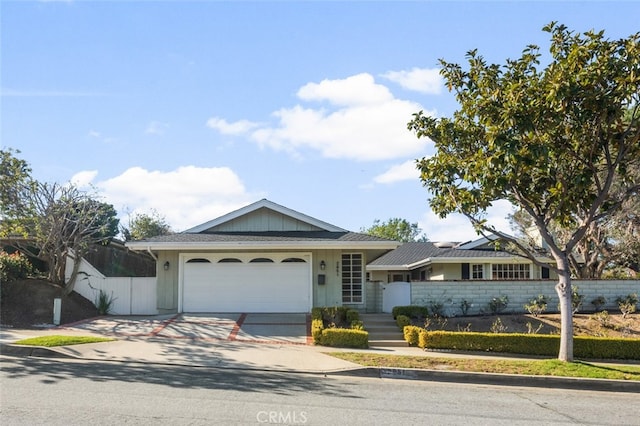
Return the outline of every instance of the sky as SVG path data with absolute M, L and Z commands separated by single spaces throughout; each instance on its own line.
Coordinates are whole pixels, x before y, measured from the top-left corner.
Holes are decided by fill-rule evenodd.
M 21 150 L 16 156 L 30 164 L 33 177 L 44 182 L 72 182 L 114 206 L 126 226 L 130 215 L 159 213 L 175 231 L 185 230 L 264 198 L 332 224 L 355 232 L 395 217 L 416 223 L 431 241 L 465 241 L 478 238 L 466 218 L 454 214 L 440 220 L 429 208 L 429 191 L 421 185 L 414 161 L 434 153 L 432 141 L 418 138 L 406 128 L 414 113 L 422 110 L 435 117 L 450 117 L 458 107 L 439 74 L 440 59 L 464 65 L 466 52 L 475 48 L 489 62 L 503 64 L 509 58 L 518 58 L 528 44 L 537 44 L 544 58 L 549 48 L 549 35 L 540 29 L 554 20 L 577 32 L 604 30 L 607 38 L 618 39 L 639 31 L 640 1 L 597 2 L 593 1 L 391 1 L 143 1 L 1 1 L 0 6 L 0 133 L 2 149 Z M 512 206 L 500 201 L 488 213 L 489 222 L 505 232 L 510 230 L 506 217 Z

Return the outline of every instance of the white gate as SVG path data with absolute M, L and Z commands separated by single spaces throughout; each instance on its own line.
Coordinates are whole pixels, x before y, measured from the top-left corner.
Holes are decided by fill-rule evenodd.
M 411 287 L 409 282 L 391 282 L 393 283 L 383 284 L 382 309 L 383 313 L 391 313 L 394 306 L 405 306 L 411 304 Z

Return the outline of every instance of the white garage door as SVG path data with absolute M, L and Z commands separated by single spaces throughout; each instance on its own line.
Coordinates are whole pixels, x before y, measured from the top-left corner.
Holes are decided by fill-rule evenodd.
M 185 257 L 183 266 L 182 307 L 183 312 L 309 312 L 311 304 L 311 263 L 309 254 L 227 254 L 202 256 L 196 255 Z

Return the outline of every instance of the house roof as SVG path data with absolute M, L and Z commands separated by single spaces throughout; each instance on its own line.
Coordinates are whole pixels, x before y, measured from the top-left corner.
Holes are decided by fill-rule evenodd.
M 410 270 L 422 267 L 431 263 L 458 263 L 462 261 L 467 262 L 475 260 L 482 262 L 492 258 L 516 260 L 523 260 L 522 257 L 508 252 L 495 250 L 477 249 L 467 249 L 460 246 L 454 247 L 447 246 L 441 247 L 431 242 L 410 242 L 403 244 L 398 248 L 383 255 L 371 262 L 367 266 L 367 270 Z
M 266 199 L 263 199 L 212 220 L 196 226 L 183 232 L 186 233 L 196 233 L 205 232 L 215 228 L 220 225 L 264 208 L 284 215 L 323 230 L 335 232 L 347 232 L 347 230 L 338 227 L 275 203 Z
M 290 249 L 371 249 L 392 250 L 401 243 L 365 234 L 351 232 L 263 199 L 245 207 L 177 234 L 156 237 L 127 243 L 127 247 L 136 250 L 154 250 L 235 249 L 239 250 L 258 249 L 265 250 Z M 290 222 L 301 230 L 280 229 L 272 230 L 254 230 L 232 231 L 233 226 L 225 226 L 241 221 L 243 217 L 254 217 L 258 215 L 266 217 L 273 216 L 273 212 L 292 221 Z

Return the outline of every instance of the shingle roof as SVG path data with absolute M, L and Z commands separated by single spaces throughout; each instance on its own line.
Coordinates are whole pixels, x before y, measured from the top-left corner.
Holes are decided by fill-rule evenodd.
M 321 242 L 326 241 L 361 242 L 369 241 L 376 242 L 388 242 L 388 240 L 366 234 L 351 232 L 307 231 L 286 231 L 280 232 L 271 231 L 267 232 L 229 232 L 207 233 L 180 233 L 169 235 L 153 237 L 137 242 L 142 243 L 182 243 L 253 242 L 289 242 L 304 241 L 308 242 L 315 241 Z
M 400 266 L 411 265 L 421 261 L 425 261 L 429 259 L 462 258 L 502 258 L 513 257 L 514 255 L 505 251 L 487 250 L 471 250 L 452 248 L 448 247 L 444 248 L 437 247 L 434 243 L 428 242 L 410 242 L 403 244 L 398 248 L 383 255 L 368 264 L 370 266 Z

